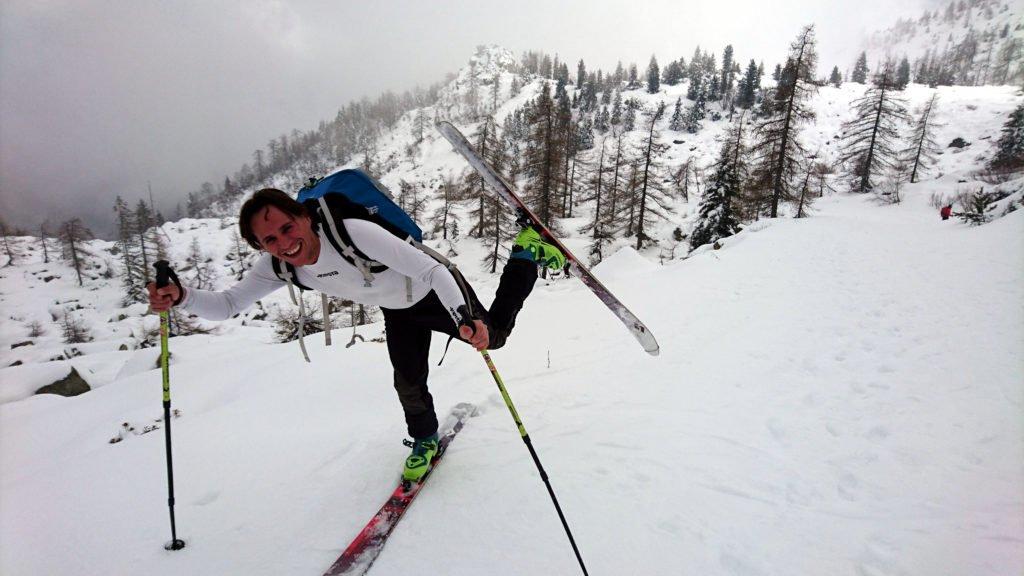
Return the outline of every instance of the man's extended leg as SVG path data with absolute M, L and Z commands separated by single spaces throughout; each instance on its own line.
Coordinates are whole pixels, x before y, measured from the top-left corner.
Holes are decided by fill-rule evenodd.
M 490 337 L 489 349 L 497 349 L 502 347 L 514 327 L 516 317 L 533 288 L 538 276 L 538 267 L 532 261 L 516 258 L 510 258 L 504 266 L 497 290 L 488 314 Z
M 515 240 L 509 259 L 504 267 L 495 298 L 489 310 L 490 349 L 498 349 L 503 345 L 514 327 L 516 317 L 532 290 L 538 276 L 538 266 L 543 265 L 553 269 L 561 269 L 565 264 L 565 256 L 555 246 L 544 241 L 536 230 L 528 227 L 522 230 Z

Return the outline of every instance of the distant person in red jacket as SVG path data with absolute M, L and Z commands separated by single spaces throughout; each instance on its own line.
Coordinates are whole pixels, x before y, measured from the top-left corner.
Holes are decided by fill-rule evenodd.
M 951 214 L 952 210 L 952 203 L 941 208 L 940 213 L 942 220 L 948 220 Z

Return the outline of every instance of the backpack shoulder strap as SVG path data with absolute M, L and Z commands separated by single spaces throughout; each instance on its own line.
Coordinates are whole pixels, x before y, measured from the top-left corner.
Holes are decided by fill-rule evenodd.
M 322 196 L 316 200 L 320 223 L 325 227 L 325 235 L 338 253 L 348 262 L 356 267 L 363 276 L 367 287 L 371 284 L 374 278 L 374 273 L 385 271 L 387 267 L 371 259 L 356 248 L 339 217 L 334 214 L 325 197 Z
M 274 256 L 271 256 L 273 270 L 276 276 L 283 281 L 291 283 L 301 290 L 305 291 L 307 290 L 312 290 L 298 281 L 296 271 L 293 265 L 282 261 Z

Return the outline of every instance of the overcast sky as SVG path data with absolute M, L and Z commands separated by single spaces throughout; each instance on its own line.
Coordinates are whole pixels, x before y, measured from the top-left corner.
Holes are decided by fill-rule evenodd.
M 0 5 L 0 214 L 10 224 L 28 228 L 49 215 L 58 220 L 78 214 L 100 233 L 108 233 L 113 201 L 118 193 L 133 204 L 146 195 L 150 180 L 159 207 L 168 216 L 176 203 L 206 180 L 220 184 L 271 139 L 294 129 L 310 130 L 352 99 L 432 84 L 464 65 L 478 44 L 495 43 L 517 52 L 533 48 L 558 55 L 573 68 L 581 57 L 590 68 L 612 69 L 618 59 L 644 67 L 653 53 L 662 62 L 690 55 L 697 44 L 720 55 L 725 44 L 733 44 L 738 60 L 763 59 L 770 69 L 785 56 L 787 46 L 803 24 L 817 23 L 821 70 L 850 67 L 865 34 L 890 26 L 900 16 L 916 16 L 937 0 L 716 0 L 712 2 L 591 0 L 580 2 L 466 0 L 347 2 L 332 0 L 271 1 L 259 0 L 1 0 Z

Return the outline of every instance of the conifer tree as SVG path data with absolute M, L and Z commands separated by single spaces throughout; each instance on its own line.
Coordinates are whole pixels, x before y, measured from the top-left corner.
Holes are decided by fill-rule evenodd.
M 48 238 L 51 234 L 52 225 L 50 223 L 49 219 L 45 219 L 40 225 L 40 238 L 44 256 L 44 263 L 47 264 L 50 262 L 49 257 L 49 240 Z
M 655 94 L 659 92 L 660 88 L 660 80 L 661 76 L 660 69 L 657 62 L 656 57 L 652 55 L 647 71 L 647 92 L 651 94 Z
M 64 308 L 61 325 L 63 340 L 67 344 L 83 343 L 91 341 L 92 337 L 88 328 L 80 319 L 75 316 L 69 308 Z
M 695 101 L 703 90 L 706 94 L 704 67 L 705 60 L 701 54 L 698 46 L 692 59 L 688 71 L 689 83 L 687 89 L 687 99 Z
M 507 205 L 502 201 L 495 198 L 489 198 L 486 203 L 486 215 L 490 221 L 489 225 L 490 231 L 490 248 L 481 261 L 483 268 L 493 274 L 506 259 L 502 250 L 505 244 L 513 238 L 518 228 L 515 224 L 515 217 L 509 211 Z
M 808 215 L 808 211 L 814 199 L 812 192 L 810 183 L 813 172 L 813 167 L 808 165 L 805 172 L 805 175 L 800 184 L 796 200 L 796 211 L 793 218 L 803 218 Z
M 914 125 L 911 137 L 911 146 L 906 149 L 903 154 L 909 161 L 911 165 L 909 179 L 909 183 L 915 183 L 921 174 L 927 171 L 934 163 L 936 156 L 940 151 L 933 135 L 935 129 L 941 126 L 934 119 L 935 106 L 939 95 L 934 92 L 927 103 L 923 108 Z
M 705 64 L 703 68 L 705 93 L 706 100 L 714 102 L 719 100 L 721 96 L 721 78 L 717 68 L 716 57 L 711 53 L 706 56 Z
M 419 145 L 424 139 L 429 122 L 425 108 L 418 108 L 413 119 L 412 133 L 415 139 L 414 144 Z
M 612 109 L 610 119 L 610 125 L 613 127 L 618 127 L 622 121 L 622 103 L 621 94 L 617 89 L 614 95 L 614 99 L 612 105 Z
M 809 96 L 816 91 L 816 87 L 805 79 L 814 68 L 817 60 L 814 25 L 804 26 L 798 37 L 791 45 L 785 71 L 780 74 L 780 79 L 770 98 L 766 98 L 766 116 L 759 122 L 754 131 L 754 142 L 751 151 L 758 163 L 755 180 L 761 184 L 771 186 L 769 217 L 777 217 L 779 203 L 792 198 L 792 182 L 806 153 L 799 139 L 799 131 L 802 125 L 815 117 L 808 103 Z
M 832 71 L 828 80 L 830 84 L 837 88 L 841 86 L 842 82 L 842 77 L 837 66 L 834 66 Z
M 1011 113 L 1001 132 L 1001 136 L 997 142 L 997 149 L 996 154 L 990 163 L 990 168 L 1000 172 L 1014 172 L 1024 168 L 1024 104 L 1021 104 Z
M 607 138 L 601 138 L 600 148 L 596 158 L 594 168 L 587 181 L 587 191 L 581 200 L 594 203 L 593 220 L 581 229 L 581 234 L 591 233 L 590 260 L 592 265 L 600 262 L 603 257 L 603 248 L 613 236 L 605 229 L 607 205 L 605 201 L 608 195 L 608 181 L 611 171 L 606 159 L 607 151 Z
M 141 275 L 140 264 L 138 258 L 138 247 L 135 241 L 138 227 L 136 222 L 135 215 L 129 208 L 126 202 L 118 195 L 115 200 L 114 211 L 116 216 L 118 237 L 116 245 L 121 254 L 123 268 L 122 279 L 123 294 L 122 305 L 126 306 L 132 303 L 141 301 L 145 293 L 145 283 Z
M 683 72 L 678 61 L 671 61 L 665 68 L 663 72 L 662 81 L 665 85 L 673 86 L 677 85 L 683 78 Z
M 417 182 L 411 182 L 401 179 L 399 183 L 399 193 L 396 201 L 400 208 L 409 215 L 414 222 L 419 221 L 423 210 L 428 199 L 423 194 L 422 185 Z
M 630 149 L 624 131 L 619 130 L 614 133 L 615 140 L 611 153 L 611 162 L 610 166 L 611 180 L 607 188 L 608 194 L 606 202 L 608 207 L 602 220 L 602 228 L 609 234 L 616 234 L 627 222 L 625 222 L 623 206 L 627 204 L 629 194 L 627 181 L 631 167 L 635 165 L 635 159 L 630 156 Z
M 867 77 L 869 70 L 867 65 L 866 52 L 862 52 L 858 58 L 851 74 L 850 81 L 863 84 L 867 84 Z
M 477 201 L 477 221 L 470 231 L 471 235 L 477 238 L 483 238 L 489 234 L 489 221 L 485 213 L 485 207 L 489 197 L 489 193 L 486 187 L 486 183 L 482 176 L 474 170 L 467 169 L 463 178 L 462 188 L 458 197 Z M 486 161 L 499 170 L 504 165 L 504 158 L 497 152 L 499 139 L 497 133 L 497 128 L 493 116 L 487 116 L 472 137 L 475 147 Z M 546 82 L 545 88 L 549 87 Z
M 141 267 L 141 277 L 144 285 L 151 281 L 150 272 L 150 262 L 155 262 L 156 240 L 156 231 L 154 227 L 153 215 L 148 205 L 140 199 L 134 212 L 136 241 L 140 259 L 139 263 Z
M 908 59 L 904 56 L 901 60 L 896 70 L 894 84 L 894 88 L 897 90 L 904 90 L 910 81 L 910 65 Z
M 494 75 L 491 85 L 491 104 L 489 112 L 492 114 L 497 110 L 499 103 L 499 99 L 501 91 L 501 75 L 500 72 Z
M 731 44 L 726 46 L 723 53 L 720 87 L 721 99 L 724 108 L 728 109 L 731 105 L 734 97 L 735 77 L 733 48 Z
M 600 112 L 594 114 L 594 128 L 598 133 L 603 134 L 607 132 L 610 128 L 610 115 L 607 106 L 602 106 Z
M 79 218 L 73 218 L 64 222 L 61 226 L 61 230 L 60 237 L 64 251 L 65 258 L 71 260 L 77 275 L 79 285 L 83 287 L 82 271 L 82 267 L 85 263 L 85 254 L 82 249 L 81 243 L 92 238 L 92 233 L 82 222 Z
M 698 132 L 702 126 L 702 122 L 706 117 L 706 93 L 702 88 L 697 95 L 696 101 L 689 109 L 684 124 L 686 131 L 692 134 Z
M 491 247 L 488 254 L 483 258 L 482 263 L 492 274 L 496 272 L 499 265 L 506 260 L 504 256 L 505 247 L 518 231 L 518 226 L 515 225 L 515 218 L 505 203 L 492 196 L 485 205 L 485 216 L 490 222 L 490 237 Z M 499 139 L 498 145 L 502 156 L 507 159 L 507 169 L 503 163 L 500 170 L 509 177 L 511 183 L 516 183 L 521 169 L 519 158 L 518 145 L 514 140 L 507 138 Z
M 15 260 L 17 255 L 10 239 L 11 233 L 5 221 L 0 218 L 0 238 L 2 238 L 5 252 L 8 257 L 8 261 L 4 265 L 4 267 L 15 265 Z
M 247 242 L 243 241 L 237 229 L 232 230 L 232 246 L 227 258 L 234 261 L 237 265 L 232 267 L 235 280 L 238 281 L 243 280 L 245 271 L 250 267 L 247 262 L 250 251 Z
M 705 59 L 699 46 L 696 46 L 689 64 L 686 68 L 686 76 L 690 83 L 688 89 L 687 98 L 693 100 L 696 96 L 694 81 L 699 82 L 703 80 L 703 67 Z
M 727 134 L 722 144 L 719 156 L 714 166 L 714 173 L 702 197 L 698 207 L 698 218 L 689 240 L 691 251 L 698 247 L 732 235 L 739 231 L 740 225 L 734 204 L 741 193 L 741 184 L 744 179 L 744 170 L 743 117 Z
M 182 271 L 191 271 L 191 285 L 199 290 L 211 289 L 216 273 L 208 257 L 204 255 L 200 247 L 199 241 L 197 236 L 193 236 L 186 259 L 186 267 Z
M 654 241 L 647 233 L 656 218 L 665 219 L 671 210 L 668 194 L 664 187 L 665 177 L 662 157 L 669 147 L 659 142 L 660 136 L 657 125 L 664 115 L 666 106 L 664 102 L 659 102 L 656 108 L 645 113 L 648 118 L 647 127 L 647 138 L 641 145 L 642 176 L 639 182 L 638 205 L 636 224 L 636 249 L 641 250 L 646 242 Z
M 689 202 L 689 183 L 692 166 L 693 156 L 687 156 L 685 160 L 671 173 L 671 178 L 676 190 L 684 202 Z
M 562 140 L 563 132 L 558 130 L 558 112 L 550 94 L 550 87 L 546 82 L 531 108 L 527 119 L 528 129 L 527 147 L 525 153 L 525 168 L 528 194 L 526 200 L 542 222 L 550 226 L 556 205 L 559 187 L 564 148 Z
M 897 142 L 899 124 L 908 121 L 904 101 L 896 95 L 894 71 L 886 66 L 863 96 L 853 102 L 855 117 L 844 125 L 843 149 L 839 160 L 846 164 L 851 191 L 861 193 L 871 192 L 878 180 L 887 171 L 895 167 L 898 156 L 895 146 Z
M 575 121 L 566 98 L 556 99 L 556 129 L 560 136 L 559 140 L 562 148 L 561 153 L 561 174 L 559 180 L 559 188 L 561 209 L 560 214 L 562 218 L 571 216 L 573 178 L 574 180 L 575 159 L 581 147 L 579 123 Z
M 623 129 L 628 132 L 635 129 L 636 120 L 636 116 L 642 105 L 639 101 L 631 97 L 625 103 L 625 111 L 623 117 Z
M 682 110 L 682 99 L 680 96 L 675 103 L 673 114 L 671 117 L 669 125 L 670 130 L 679 131 L 684 130 L 684 116 Z
M 443 177 L 439 192 L 440 204 L 431 215 L 429 219 L 432 224 L 431 230 L 435 237 L 439 234 L 443 240 L 457 240 L 459 235 L 461 219 L 458 211 L 454 208 L 463 200 L 462 192 L 449 174 Z
M 749 109 L 755 104 L 755 98 L 760 82 L 757 66 L 752 58 L 745 72 L 744 76 L 739 83 L 736 104 L 743 109 Z

